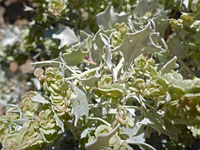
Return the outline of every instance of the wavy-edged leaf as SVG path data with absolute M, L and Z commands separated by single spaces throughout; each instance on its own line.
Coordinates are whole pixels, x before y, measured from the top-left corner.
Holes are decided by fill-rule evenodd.
M 84 58 L 87 54 L 87 52 L 83 52 L 80 47 L 76 49 L 73 48 L 71 50 L 70 48 L 70 52 L 64 53 L 63 56 L 64 61 L 70 66 L 76 66 L 81 62 L 82 62 Z
M 88 78 L 79 78 L 80 81 L 83 81 L 81 82 L 88 86 L 90 87 L 94 87 L 95 86 L 97 81 L 99 80 L 100 76 L 99 72 L 97 71 L 94 73 L 96 74 Z
M 56 125 L 61 128 L 62 132 L 64 132 L 65 131 L 64 126 L 64 124 L 60 119 L 56 113 L 52 105 L 52 111 L 53 111 L 56 122 Z
M 108 133 L 104 134 L 100 134 L 95 140 L 86 144 L 85 147 L 86 150 L 102 150 L 107 149 L 105 148 L 109 145 L 109 141 L 111 137 L 115 134 L 120 126 L 120 124 L 118 124 L 115 128 Z
M 49 104 L 50 102 L 44 98 L 44 97 L 37 93 L 34 97 L 31 98 L 32 101 L 44 104 Z
M 79 38 L 75 35 L 74 31 L 68 27 L 67 26 L 59 25 L 59 30 L 51 36 L 54 37 L 52 38 L 58 39 L 60 40 L 60 44 L 58 48 L 60 49 L 64 47 L 65 45 L 69 46 L 78 42 L 79 42 Z
M 75 85 L 73 84 L 71 84 L 72 88 L 76 94 L 76 97 L 72 99 L 71 98 L 72 106 L 72 114 L 76 115 L 75 116 L 75 126 L 77 126 L 78 121 L 81 117 L 85 115 L 86 116 L 86 120 L 88 119 L 88 115 L 89 111 L 88 113 L 89 110 L 88 101 L 86 96 L 84 92 Z
M 96 21 L 99 27 L 102 28 L 107 29 L 111 29 L 113 28 L 115 23 L 118 23 L 127 22 L 129 15 L 130 14 L 119 14 L 115 13 L 112 4 L 111 6 L 111 2 L 104 11 L 96 15 L 96 19 L 97 17 Z
M 125 69 L 127 69 L 134 60 L 136 58 L 143 53 L 143 48 L 147 48 L 148 47 L 158 49 L 158 48 L 153 42 L 150 36 L 152 31 L 150 22 L 148 23 L 146 27 L 143 30 L 135 32 L 136 33 L 127 33 L 125 38 L 122 44 L 113 49 L 113 51 L 121 51 L 123 54 L 125 61 Z
M 105 46 L 101 36 L 103 34 L 105 36 L 109 36 L 109 35 L 111 32 L 111 30 L 108 30 L 106 31 L 102 29 L 100 29 L 94 36 L 93 38 L 88 38 L 87 41 L 89 44 L 90 46 L 91 44 L 91 54 L 92 60 L 98 64 L 100 63 L 102 59 L 102 55 L 104 46 Z
M 169 72 L 173 69 L 174 69 L 175 65 L 176 67 L 176 62 L 177 58 L 175 55 L 171 60 L 166 63 L 161 69 L 162 70 L 160 70 L 162 75 Z

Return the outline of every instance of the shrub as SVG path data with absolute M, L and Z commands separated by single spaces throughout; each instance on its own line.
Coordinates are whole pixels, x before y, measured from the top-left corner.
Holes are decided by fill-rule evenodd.
M 195 58 L 194 63 L 192 70 L 186 64 L 185 59 L 189 59 L 194 50 L 189 46 L 198 46 L 198 19 L 199 5 L 194 5 L 195 1 L 191 1 L 187 6 L 182 0 L 180 4 L 157 1 L 149 1 L 143 0 L 135 2 L 119 1 L 128 4 L 120 9 L 120 4 L 113 0 L 109 3 L 102 1 L 100 6 L 107 6 L 104 10 L 96 15 L 96 19 L 99 29 L 95 33 L 96 27 L 92 28 L 89 19 L 88 24 L 94 33 L 82 30 L 85 26 L 78 23 L 85 22 L 80 18 L 77 24 L 70 20 L 71 13 L 82 11 L 89 14 L 92 8 L 95 13 L 103 8 L 99 7 L 95 10 L 93 1 L 86 3 L 88 6 L 80 10 L 82 2 L 45 0 L 47 1 L 38 1 L 37 14 L 32 25 L 28 26 L 29 33 L 20 40 L 10 45 L 3 45 L 10 49 L 14 45 L 23 43 L 30 51 L 43 45 L 41 49 L 49 52 L 48 57 L 52 59 L 33 63 L 35 69 L 34 74 L 38 79 L 42 87 L 41 91 L 32 91 L 27 93 L 17 105 L 10 104 L 5 114 L 0 117 L 0 141 L 4 150 L 26 149 L 54 149 L 62 146 L 55 143 L 64 136 L 72 136 L 77 143 L 77 148 L 89 150 L 125 150 L 132 150 L 135 144 L 141 149 L 156 149 L 146 142 L 154 132 L 165 135 L 182 146 L 190 146 L 199 136 L 200 118 L 200 79 L 196 76 L 199 70 Z M 179 12 L 192 10 L 192 13 L 183 12 L 178 20 L 168 18 L 170 4 Z M 174 32 L 169 36 L 165 32 L 170 26 Z M 115 13 L 112 2 L 117 9 L 125 13 Z M 51 47 L 56 51 L 56 55 L 51 55 Z M 66 24 L 73 23 L 74 30 Z M 185 136 L 189 141 L 183 141 Z M 182 54 L 182 49 L 187 52 Z M 66 17 L 70 18 L 66 22 Z M 45 49 L 50 46 L 49 50 Z

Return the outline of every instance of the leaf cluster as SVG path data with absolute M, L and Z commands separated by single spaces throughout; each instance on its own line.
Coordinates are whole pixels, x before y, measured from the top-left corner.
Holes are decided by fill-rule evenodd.
M 152 1 L 140 0 L 132 11 L 130 10 L 126 13 L 117 13 L 110 2 L 103 12 L 96 14 L 96 19 L 99 30 L 95 33 L 92 33 L 81 30 L 78 34 L 73 29 L 57 20 L 62 19 L 62 13 L 70 12 L 65 5 L 67 1 L 59 1 L 48 0 L 44 1 L 36 1 L 39 5 L 37 9 L 39 13 L 36 17 L 36 21 L 33 26 L 41 25 L 37 30 L 42 33 L 46 28 L 51 29 L 51 33 L 47 47 L 54 39 L 58 40 L 53 44 L 59 54 L 54 60 L 41 61 L 33 63 L 35 70 L 34 74 L 38 79 L 42 87 L 41 91 L 28 92 L 17 105 L 10 105 L 5 114 L 0 117 L 0 141 L 3 149 L 15 150 L 22 149 L 33 149 L 46 148 L 53 149 L 53 145 L 56 140 L 65 133 L 70 132 L 77 141 L 79 149 L 94 150 L 133 150 L 133 144 L 142 149 L 156 150 L 154 147 L 147 143 L 147 139 L 156 131 L 160 135 L 164 135 L 168 137 L 172 140 L 189 146 L 193 143 L 195 138 L 199 138 L 200 134 L 199 130 L 200 126 L 200 79 L 196 77 L 189 79 L 185 79 L 177 67 L 177 62 L 183 63 L 182 57 L 176 52 L 182 48 L 182 44 L 177 37 L 173 39 L 170 36 L 166 43 L 164 30 L 170 24 L 174 31 L 174 36 L 178 36 L 179 31 L 181 36 L 192 41 L 197 45 L 199 44 L 193 39 L 198 33 L 198 27 L 193 27 L 198 16 L 198 6 L 196 4 L 191 16 L 189 13 L 183 13 L 180 19 L 167 22 L 163 18 L 167 19 L 168 10 L 163 11 L 163 4 L 159 1 Z M 33 36 L 36 48 L 40 42 L 38 38 L 43 36 Z M 52 19 L 56 20 L 57 26 L 51 26 Z M 189 3 L 188 9 L 192 8 L 193 1 Z M 189 138 L 188 142 L 184 143 L 184 137 Z M 89 8 L 95 4 L 88 2 Z M 165 1 L 166 10 L 169 4 Z M 74 4 L 81 4 L 68 1 Z M 19 39 L 14 38 L 14 42 Z M 175 47 L 170 45 L 175 43 Z M 86 8 L 87 12 L 91 10 Z

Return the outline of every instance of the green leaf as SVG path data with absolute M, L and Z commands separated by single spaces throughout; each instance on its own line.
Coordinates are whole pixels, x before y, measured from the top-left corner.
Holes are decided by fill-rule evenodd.
M 96 95 L 101 96 L 99 97 L 106 96 L 119 99 L 123 98 L 124 94 L 125 94 L 124 87 L 121 85 L 116 83 L 109 87 L 106 87 L 98 88 L 94 90 Z
M 115 134 L 120 126 L 120 124 L 117 125 L 117 126 L 108 133 L 104 134 L 100 134 L 95 140 L 86 144 L 85 147 L 86 150 L 105 150 L 106 148 L 107 146 L 108 148 L 110 138 Z
M 45 133 L 46 133 L 44 129 L 40 128 L 39 128 L 41 139 L 47 143 L 51 143 L 52 141 L 50 139 L 50 141 L 45 137 Z
M 98 71 L 96 69 L 95 75 L 92 76 L 88 78 L 79 78 L 80 81 L 83 81 L 81 82 L 88 86 L 90 87 L 94 87 L 95 86 L 97 81 L 99 81 L 100 75 Z
M 59 30 L 51 36 L 54 37 L 52 38 L 58 39 L 60 40 L 60 44 L 58 48 L 60 49 L 64 47 L 65 45 L 69 46 L 71 45 L 79 42 L 79 38 L 75 35 L 74 31 L 68 27 L 67 26 L 59 25 Z
M 61 90 L 65 90 L 69 88 L 70 84 L 70 82 L 69 81 L 65 81 L 61 84 L 60 88 Z
M 38 78 L 43 76 L 44 72 L 44 70 L 40 68 L 36 68 L 34 71 L 34 75 Z
M 173 69 L 174 69 L 174 68 L 176 64 L 177 57 L 175 56 L 160 69 L 162 70 L 160 70 L 162 75 L 169 72 Z
M 63 54 L 63 58 L 66 63 L 70 66 L 76 66 L 81 62 L 82 62 L 84 58 L 87 54 L 87 52 L 83 52 L 82 49 L 83 48 L 78 47 L 80 48 L 74 49 L 76 48 L 71 48 L 69 52 Z
M 169 84 L 183 89 L 183 90 L 188 88 L 188 84 L 184 81 L 182 75 L 176 72 L 172 72 L 174 73 L 167 73 L 162 76 L 168 83 Z
M 86 121 L 88 118 L 88 112 L 89 114 L 88 109 L 89 109 L 87 97 L 86 97 L 85 93 L 76 86 L 73 84 L 71 84 L 72 88 L 76 94 L 76 97 L 72 99 L 71 98 L 72 106 L 72 114 L 76 115 L 75 116 L 75 126 L 77 126 L 78 121 L 81 117 L 85 115 L 86 117 Z
M 113 28 L 115 23 L 120 23 L 125 22 L 125 24 L 128 20 L 129 14 L 119 14 L 115 13 L 112 4 L 111 6 L 111 2 L 104 11 L 96 15 L 96 21 L 99 27 L 105 29 L 111 29 Z

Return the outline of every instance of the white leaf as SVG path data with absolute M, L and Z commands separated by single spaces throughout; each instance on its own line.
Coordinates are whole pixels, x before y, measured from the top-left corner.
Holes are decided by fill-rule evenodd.
M 77 126 L 78 121 L 81 117 L 85 115 L 86 117 L 86 121 L 88 118 L 88 112 L 89 114 L 88 109 L 89 109 L 87 97 L 86 97 L 85 93 L 76 86 L 73 84 L 72 83 L 72 87 L 77 96 L 75 98 L 71 99 L 72 105 L 72 114 L 76 115 L 75 116 L 75 126 Z
M 35 96 L 31 98 L 32 101 L 44 104 L 49 104 L 49 101 L 47 100 L 39 94 L 36 94 Z
M 79 42 L 79 39 L 75 34 L 73 30 L 66 26 L 61 25 L 60 24 L 59 29 L 56 33 L 52 35 L 53 38 L 58 39 L 60 40 L 60 44 L 58 48 L 59 48 L 59 49 L 64 47 L 65 45 L 69 46 L 78 42 Z

